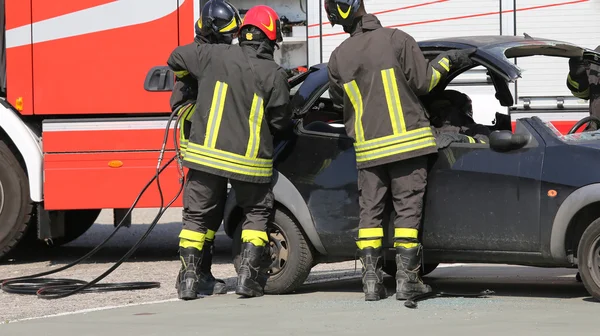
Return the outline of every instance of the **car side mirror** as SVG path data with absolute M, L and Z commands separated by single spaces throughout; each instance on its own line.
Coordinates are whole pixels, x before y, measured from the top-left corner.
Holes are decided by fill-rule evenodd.
M 530 140 L 530 136 L 521 134 L 514 134 L 510 131 L 504 130 L 492 132 L 489 137 L 489 144 L 491 149 L 500 152 L 505 152 L 520 149 L 524 147 Z

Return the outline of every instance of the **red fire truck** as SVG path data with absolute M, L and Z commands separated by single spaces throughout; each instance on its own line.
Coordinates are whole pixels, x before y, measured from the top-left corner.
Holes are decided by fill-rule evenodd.
M 204 0 L 0 0 L 1 20 L 0 82 L 0 258 L 18 244 L 32 244 L 39 239 L 52 239 L 55 244 L 63 244 L 80 236 L 93 224 L 102 209 L 115 209 L 115 221 L 120 221 L 142 188 L 155 173 L 157 160 L 167 121 L 172 73 L 166 70 L 166 60 L 174 47 L 193 41 L 193 26 Z M 593 48 L 600 40 L 577 41 L 598 22 L 589 20 L 600 14 L 600 7 L 593 1 L 489 0 L 479 1 L 477 6 L 466 0 L 427 0 L 365 1 L 369 11 L 378 13 L 384 25 L 401 28 L 414 35 L 417 40 L 433 37 L 486 34 L 521 34 L 521 27 L 543 30 L 538 35 L 570 41 Z M 326 62 L 330 53 L 345 37 L 340 28 L 329 25 L 320 0 L 285 1 L 231 0 L 243 16 L 244 10 L 261 3 L 272 6 L 283 19 L 286 36 L 275 58 L 288 68 Z M 537 77 L 539 82 L 522 86 L 517 101 L 531 103 L 551 101 L 553 97 L 541 97 L 535 90 L 542 85 L 550 72 L 546 69 Z M 173 165 L 161 175 L 161 186 L 167 200 L 179 190 L 177 166 Z M 150 187 L 138 204 L 139 208 L 159 207 L 159 195 L 156 187 Z M 562 129 L 581 119 L 580 114 L 560 120 Z M 562 29 L 562 21 L 582 23 Z M 167 145 L 170 155 L 175 153 L 170 140 Z M 531 95 L 524 95 L 525 87 L 530 87 Z M 173 206 L 181 206 L 180 198 Z M 555 20 L 556 14 L 565 20 Z

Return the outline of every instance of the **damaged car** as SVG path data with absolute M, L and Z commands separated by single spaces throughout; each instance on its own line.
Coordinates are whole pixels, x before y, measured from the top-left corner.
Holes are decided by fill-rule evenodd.
M 600 299 L 600 169 L 600 132 L 575 133 L 581 126 L 590 122 L 600 123 L 600 119 L 588 117 L 581 120 L 564 136 L 551 124 L 535 116 L 518 119 L 514 125 L 509 115 L 496 113 L 496 121 L 490 125 L 476 124 L 469 112 L 469 100 L 447 88 L 453 79 L 472 68 L 456 69 L 429 94 L 421 98 L 436 131 L 439 152 L 430 158 L 421 237 L 424 247 L 423 275 L 433 271 L 439 263 L 496 263 L 545 267 L 578 268 L 586 288 L 593 297 Z M 359 215 L 357 176 L 353 140 L 346 135 L 341 107 L 333 105 L 327 94 L 328 80 L 326 64 L 318 64 L 289 81 L 294 90 L 292 100 L 296 117 L 295 138 L 278 144 L 276 148 L 273 188 L 276 201 L 273 221 L 269 226 L 272 265 L 265 292 L 271 294 L 291 293 L 302 284 L 315 264 L 355 260 Z M 499 103 L 509 111 L 515 102 L 508 85 L 523 76 L 521 70 L 511 59 L 540 55 L 565 58 L 582 56 L 593 59 L 600 55 L 590 50 L 563 41 L 515 36 L 476 36 L 423 41 L 418 43 L 427 58 L 433 59 L 441 52 L 452 49 L 478 48 L 472 56 L 475 65 L 485 69 Z M 228 195 L 224 223 L 225 233 L 233 239 L 233 256 L 236 269 L 239 265 L 240 237 L 243 212 L 237 205 L 234 190 Z M 393 225 L 387 225 L 384 247 L 388 248 L 383 271 L 393 276 L 395 272 L 393 244 Z M 389 205 L 387 222 L 393 221 L 393 207 Z

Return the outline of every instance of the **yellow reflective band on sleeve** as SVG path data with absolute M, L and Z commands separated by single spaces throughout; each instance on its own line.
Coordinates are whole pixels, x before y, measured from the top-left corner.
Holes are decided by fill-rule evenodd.
M 418 246 L 418 243 L 409 243 L 399 242 L 395 242 L 394 245 L 394 247 L 412 248 L 414 248 Z
M 480 143 L 484 144 L 487 143 L 483 140 L 480 140 L 479 139 Z
M 588 99 L 589 97 L 589 88 L 582 92 L 576 92 L 572 91 L 572 94 L 576 97 L 582 99 Z
M 439 82 L 441 75 L 436 69 L 432 68 L 432 76 L 429 88 L 429 91 L 431 91 Z
M 571 78 L 570 74 L 568 74 L 567 80 L 570 85 L 572 86 L 577 90 L 579 90 L 579 83 Z
M 253 230 L 247 230 L 243 229 L 241 234 L 241 238 L 243 243 L 249 242 L 256 246 L 265 246 L 268 241 L 268 237 L 266 232 L 265 231 Z
M 377 149 L 400 143 L 410 142 L 411 141 L 429 137 L 434 137 L 433 133 L 430 127 L 425 127 L 405 132 L 398 135 L 391 135 L 383 137 L 377 138 L 362 142 L 357 141 L 354 145 L 356 152 L 362 152 Z
M 235 17 L 230 22 L 227 26 L 226 26 L 220 29 L 219 32 L 224 33 L 232 30 L 236 28 L 237 26 L 237 21 Z
M 393 131 L 394 134 L 397 134 L 406 132 L 406 128 L 403 113 L 401 102 L 399 95 L 395 73 L 394 68 L 383 70 L 381 72 L 385 94 L 389 113 Z
M 372 248 L 378 248 L 382 246 L 382 240 L 380 239 L 375 239 L 371 240 L 360 240 L 356 241 L 356 244 L 359 249 Z
M 181 238 L 179 243 L 179 247 L 184 248 L 195 248 L 201 251 L 203 247 L 204 243 L 204 241 L 195 241 Z
M 185 239 L 193 241 L 198 241 L 203 242 L 205 239 L 206 234 L 199 232 L 189 230 L 185 229 L 182 229 L 179 235 L 179 238 Z
M 469 141 L 469 143 L 476 143 L 476 141 L 473 137 L 467 136 Z
M 383 148 L 359 153 L 356 153 L 356 162 L 363 162 L 370 161 L 399 154 L 405 153 L 429 147 L 436 147 L 435 137 L 427 137 L 420 139 L 416 140 L 398 144 Z
M 207 125 L 207 129 L 204 142 L 204 146 L 215 148 L 221 121 L 227 92 L 228 84 L 223 82 L 217 81 L 215 85 L 215 89 L 213 95 L 212 103 L 209 116 Z
M 260 143 L 260 134 L 261 128 L 264 112 L 263 99 L 255 94 L 253 100 L 249 118 L 249 138 L 246 152 L 245 156 L 251 158 L 256 158 L 258 155 Z
M 199 145 L 192 142 L 188 142 L 184 160 L 193 163 L 242 175 L 266 177 L 272 176 L 272 160 L 268 159 L 252 158 L 248 158 L 244 156 L 224 151 Z
M 351 81 L 351 82 L 344 84 L 344 88 L 350 100 L 355 111 L 354 121 L 355 127 L 355 140 L 359 142 L 364 141 L 364 130 L 362 125 L 363 103 L 361 94 L 355 80 Z
M 379 238 L 384 236 L 383 228 L 360 228 L 358 232 L 358 238 Z
M 394 233 L 394 237 L 397 238 L 407 238 L 416 239 L 418 236 L 418 231 L 417 229 L 407 228 L 395 228 Z
M 440 64 L 446 71 L 450 71 L 450 66 L 449 59 L 447 58 L 443 58 L 437 63 Z
M 182 71 L 174 71 L 175 76 L 178 78 L 182 78 L 188 75 L 189 75 L 189 71 L 185 70 L 180 70 Z
M 205 237 L 206 240 L 214 240 L 216 232 L 212 230 L 207 230 L 207 233 Z

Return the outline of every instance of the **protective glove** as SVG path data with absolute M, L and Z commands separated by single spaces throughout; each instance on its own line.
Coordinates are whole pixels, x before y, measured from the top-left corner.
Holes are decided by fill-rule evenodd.
M 450 61 L 450 67 L 453 69 L 467 67 L 472 65 L 475 63 L 471 60 L 470 56 L 478 50 L 475 48 L 469 48 L 467 49 L 451 50 L 445 53 Z
M 572 77 L 582 76 L 586 75 L 585 63 L 582 57 L 573 57 L 569 58 L 569 72 Z

